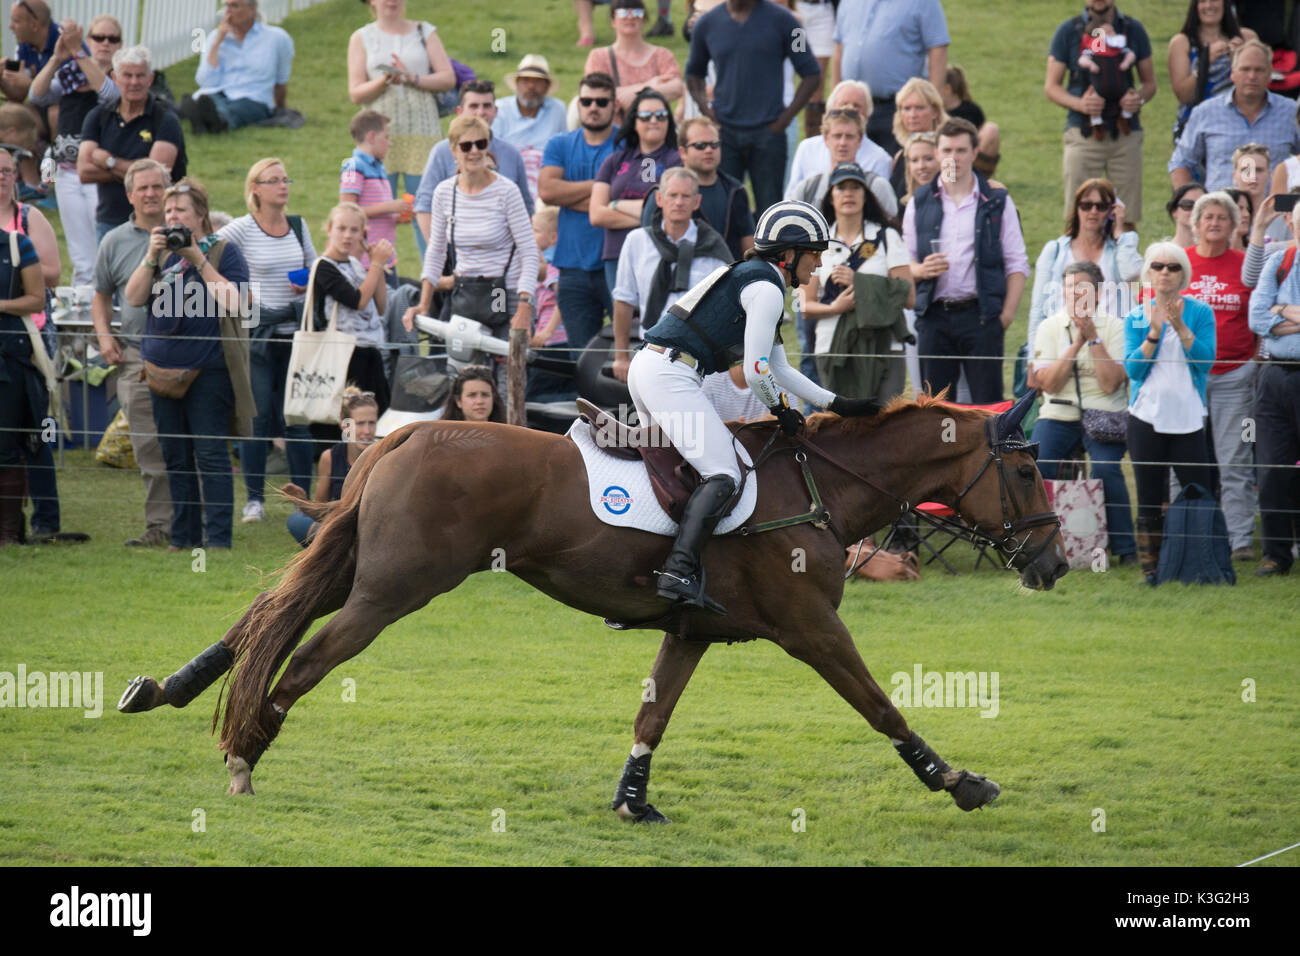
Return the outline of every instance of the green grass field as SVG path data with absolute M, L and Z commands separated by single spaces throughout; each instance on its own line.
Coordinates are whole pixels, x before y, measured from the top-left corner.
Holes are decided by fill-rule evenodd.
M 984 719 L 977 707 L 904 708 L 908 720 L 952 765 L 985 773 L 1003 785 L 1003 796 L 983 813 L 962 815 L 947 796 L 927 793 L 882 739 L 813 672 L 767 643 L 714 648 L 705 656 L 655 759 L 650 799 L 675 822 L 654 830 L 621 824 L 607 808 L 631 741 L 631 724 L 659 639 L 653 632 L 616 633 L 535 593 L 509 575 L 482 574 L 392 627 L 298 704 L 254 775 L 256 798 L 226 798 L 227 776 L 209 729 L 216 688 L 187 708 L 124 718 L 112 709 L 127 679 L 141 672 L 163 677 L 221 636 L 295 547 L 282 526 L 288 505 L 272 501 L 265 524 L 237 527 L 234 552 L 209 554 L 200 572 L 190 556 L 123 549 L 120 540 L 138 531 L 143 497 L 138 475 L 97 467 L 87 452 L 70 453 L 60 478 L 66 527 L 91 533 L 88 546 L 0 550 L 0 672 L 102 671 L 103 716 L 87 720 L 80 709 L 0 709 L 0 861 L 7 865 L 246 864 L 317 865 L 385 864 L 1234 865 L 1296 842 L 1298 772 L 1290 759 L 1300 725 L 1295 580 L 1242 578 L 1236 589 L 1137 588 L 1135 571 L 1072 572 L 1049 594 L 1025 592 L 1010 573 L 984 571 L 955 578 L 930 570 L 914 585 L 851 585 L 841 611 L 876 679 L 888 689 L 896 671 L 998 672 L 998 716 Z M 1077 10 L 1059 3 L 949 0 L 952 59 L 968 68 L 976 99 L 1003 128 L 1005 158 L 999 173 L 1021 206 L 1031 257 L 1059 228 L 1061 115 L 1040 93 L 1046 46 L 1055 23 Z M 299 50 L 290 100 L 310 118 L 301 132 L 253 131 L 191 142 L 192 170 L 214 188 L 216 207 L 239 213 L 244 171 L 260 155 L 282 155 L 296 180 L 294 206 L 317 225 L 334 200 L 338 163 L 349 152 L 344 74 L 346 36 L 365 19 L 359 3 L 335 0 L 288 20 Z M 501 1 L 494 8 L 457 8 L 454 21 L 413 2 L 412 14 L 435 19 L 452 54 L 499 80 L 530 49 L 547 53 L 568 98 L 581 67 L 569 3 Z M 1182 3 L 1125 3 L 1151 30 L 1162 91 L 1143 117 L 1148 127 L 1143 239 L 1165 235 L 1166 145 L 1173 111 L 1162 60 Z M 177 95 L 191 88 L 193 60 L 168 71 Z M 507 29 L 508 52 L 491 55 L 493 28 Z M 1296 865 L 1299 850 L 1256 865 Z M 413 260 L 415 247 L 407 231 L 398 252 Z M 1021 340 L 1027 301 L 1008 343 Z M 598 13 L 598 42 L 610 37 Z

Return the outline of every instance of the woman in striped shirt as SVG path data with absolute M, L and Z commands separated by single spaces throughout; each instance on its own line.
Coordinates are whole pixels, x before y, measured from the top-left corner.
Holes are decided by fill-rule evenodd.
M 538 252 L 529 217 L 518 187 L 489 168 L 490 128 L 477 116 L 461 115 L 452 122 L 447 134 L 459 173 L 439 184 L 433 194 L 429 240 L 423 268 L 420 301 L 402 316 L 405 330 L 412 331 L 416 315 L 429 315 L 434 289 L 452 290 L 455 279 L 480 277 L 504 279 L 505 303 L 494 293 L 477 304 L 477 314 L 470 314 L 471 297 L 459 298 L 451 291 L 457 313 L 485 324 L 493 335 L 505 336 L 507 325 L 525 329 L 530 328 L 533 295 L 538 274 Z M 454 275 L 443 278 L 442 272 L 449 244 L 455 247 Z M 500 362 L 497 369 L 504 389 L 504 364 Z
M 249 214 L 235 219 L 217 233 L 238 246 L 248 266 L 257 324 L 250 330 L 250 375 L 257 411 L 253 424 L 253 438 L 240 443 L 240 457 L 248 497 L 241 519 L 246 523 L 264 520 L 265 476 L 268 441 L 282 410 L 294 331 L 299 327 L 305 286 L 293 284 L 288 273 L 309 266 L 317 256 L 303 217 L 287 215 L 291 181 L 281 160 L 271 157 L 254 162 L 247 175 L 244 194 Z M 312 436 L 306 425 L 283 426 L 291 482 L 309 490 L 313 460 Z

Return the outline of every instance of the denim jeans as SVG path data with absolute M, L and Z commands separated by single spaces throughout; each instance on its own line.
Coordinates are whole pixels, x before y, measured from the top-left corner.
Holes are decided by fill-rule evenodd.
M 755 202 L 754 214 L 756 219 L 770 206 L 781 199 L 786 164 L 787 146 L 785 131 L 773 132 L 765 126 L 751 128 L 724 127 L 721 131 L 722 151 L 721 170 L 743 183 L 747 171 L 751 181 Z
M 557 306 L 562 316 L 570 346 L 576 360 L 604 323 L 604 316 L 612 313 L 612 302 L 603 267 L 594 271 L 572 268 L 561 268 L 557 291 Z
M 1069 422 L 1039 417 L 1034 425 L 1033 439 L 1040 443 L 1038 468 L 1045 479 L 1054 480 L 1058 473 L 1060 459 L 1066 458 L 1082 440 L 1091 463 L 1090 477 L 1101 479 L 1106 507 L 1109 551 L 1116 557 L 1136 552 L 1133 517 L 1127 488 L 1119 462 L 1124 458 L 1126 445 L 1098 442 L 1088 437 L 1079 421 Z
M 307 547 L 309 537 L 318 523 L 301 511 L 296 510 L 287 517 L 286 526 L 289 532 L 302 547 Z
M 170 543 L 178 548 L 231 547 L 233 514 L 233 484 L 227 439 L 230 411 L 235 401 L 230 376 L 225 368 L 203 368 L 182 399 L 173 399 L 151 394 L 155 422 L 166 466 L 173 507 Z
M 420 188 L 421 175 L 407 172 L 392 172 L 388 177 L 394 199 L 400 199 L 404 193 L 399 191 L 399 179 L 405 176 L 405 187 L 404 192 L 415 196 Z M 427 246 L 427 242 L 416 220 L 412 219 L 412 226 L 419 254 L 419 263 L 423 262 Z M 388 275 L 390 288 L 396 288 L 396 272 Z
M 265 500 L 265 470 L 274 411 L 283 407 L 285 389 L 292 347 L 292 341 L 272 338 L 257 338 L 252 341 L 250 348 L 250 378 L 257 413 L 253 421 L 253 438 L 241 442 L 239 451 L 248 500 Z M 313 459 L 312 437 L 307 425 L 286 425 L 284 429 L 290 478 L 310 496 Z
M 231 99 L 221 92 L 210 95 L 218 114 L 231 130 L 261 122 L 271 116 L 271 110 L 262 102 L 248 98 L 238 99 Z

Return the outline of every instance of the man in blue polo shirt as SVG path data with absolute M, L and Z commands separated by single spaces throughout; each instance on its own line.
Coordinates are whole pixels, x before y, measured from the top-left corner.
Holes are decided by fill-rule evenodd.
M 1114 0 L 1089 0 L 1083 13 L 1061 24 L 1052 38 L 1046 71 L 1045 94 L 1049 100 L 1068 110 L 1064 138 L 1064 216 L 1068 222 L 1073 212 L 1073 200 L 1078 187 L 1087 179 L 1105 178 L 1112 182 L 1123 205 L 1126 222 L 1134 225 L 1140 221 L 1142 208 L 1142 133 L 1137 112 L 1154 97 L 1157 89 L 1150 41 L 1143 25 L 1134 17 L 1122 15 L 1116 10 Z M 1119 101 L 1120 111 L 1130 116 L 1128 133 L 1121 133 L 1118 128 L 1119 112 L 1104 120 L 1102 138 L 1084 134 L 1092 128 L 1091 117 L 1102 116 L 1107 103 L 1088 82 L 1089 73 L 1078 66 L 1087 23 L 1094 19 L 1110 24 L 1116 34 L 1126 35 L 1129 48 L 1135 53 L 1139 83 L 1134 83 Z
M 284 29 L 261 23 L 257 9 L 257 0 L 225 0 L 222 20 L 207 42 L 196 73 L 197 90 L 193 99 L 182 102 L 182 114 L 191 121 L 195 133 L 218 133 L 257 123 L 268 118 L 275 109 L 284 108 L 294 52 L 293 41 Z
M 755 217 L 780 199 L 787 157 L 786 128 L 821 85 L 821 70 L 803 35 L 799 22 L 788 9 L 766 0 L 729 0 L 701 16 L 692 30 L 690 54 L 685 69 L 687 87 L 703 114 L 718 123 L 721 132 L 723 172 L 742 182 L 748 171 L 755 199 Z M 783 104 L 784 83 L 782 61 L 788 58 L 802 79 L 789 106 Z M 714 64 L 717 78 L 712 102 L 707 99 L 706 78 L 710 60 Z
M 546 144 L 537 186 L 540 200 L 560 207 L 557 240 L 552 262 L 560 271 L 556 300 L 571 344 L 576 349 L 583 349 L 602 327 L 604 316 L 612 313 L 611 291 L 606 281 L 603 260 L 604 230 L 591 224 L 589 216 L 590 195 L 597 171 L 611 153 L 618 128 L 613 122 L 615 86 L 611 76 L 596 72 L 583 77 L 579 86 L 580 128 L 554 137 Z
M 892 132 L 896 93 L 910 78 L 925 77 L 941 92 L 946 81 L 949 39 L 944 11 L 939 0 L 841 0 L 836 13 L 835 43 L 831 66 L 833 88 L 845 79 L 866 82 L 873 102 L 866 129 L 866 135 L 892 157 L 900 148 Z

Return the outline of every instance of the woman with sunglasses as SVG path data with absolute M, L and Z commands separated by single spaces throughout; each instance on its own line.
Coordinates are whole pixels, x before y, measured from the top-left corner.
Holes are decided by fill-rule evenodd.
M 1105 280 L 1096 290 L 1103 297 L 1098 306 L 1113 315 L 1125 315 L 1131 307 L 1130 283 L 1138 278 L 1142 264 L 1136 232 L 1124 230 L 1124 210 L 1111 183 L 1104 179 L 1088 179 L 1076 191 L 1070 215 L 1065 224 L 1065 234 L 1046 243 L 1037 260 L 1029 315 L 1028 342 L 1030 359 L 1035 355 L 1035 340 L 1038 327 L 1048 315 L 1061 311 L 1064 268 L 1072 262 L 1088 261 L 1098 264 Z
M 505 337 L 508 326 L 525 329 L 531 328 L 532 302 L 538 275 L 539 255 L 530 219 L 517 184 L 494 173 L 489 164 L 490 129 L 484 119 L 464 113 L 451 122 L 447 136 L 458 167 L 457 175 L 441 182 L 435 189 L 431 205 L 429 240 L 424 261 L 419 302 L 405 312 L 402 323 L 408 332 L 413 330 L 415 315 L 430 315 L 435 287 L 456 297 L 456 279 L 475 277 L 501 280 L 506 295 L 503 311 L 496 295 L 470 315 L 470 295 L 463 296 L 457 312 L 484 324 L 493 335 Z M 455 245 L 454 276 L 442 276 L 449 244 Z M 504 390 L 505 362 L 497 362 L 497 370 Z
M 1207 489 L 1212 487 L 1205 427 L 1207 378 L 1216 354 L 1216 322 L 1213 310 L 1203 302 L 1183 295 L 1190 282 L 1191 265 L 1183 249 L 1165 240 L 1148 246 L 1142 272 L 1142 279 L 1154 293 L 1128 315 L 1124 327 L 1125 370 L 1131 383 L 1127 435 L 1137 494 L 1137 546 L 1140 564 L 1147 582 L 1154 585 L 1163 531 L 1163 505 L 1167 498 L 1170 467 L 1184 487 L 1194 482 Z
M 588 55 L 582 75 L 600 72 L 613 76 L 616 85 L 614 122 L 621 126 L 626 125 L 627 110 L 643 88 L 651 88 L 663 95 L 668 102 L 676 101 L 683 95 L 684 87 L 680 65 L 674 54 L 668 48 L 647 43 L 644 39 L 646 12 L 643 0 L 611 0 L 610 17 L 615 39 L 611 46 L 593 49 Z
M 71 23 L 60 33 L 53 54 L 33 80 L 30 99 L 38 108 L 58 104 L 58 125 L 51 151 L 56 163 L 55 187 L 59 211 L 72 264 L 72 285 L 89 285 L 92 281 L 96 255 L 95 212 L 98 201 L 98 188 L 94 182 L 83 183 L 75 170 L 84 119 L 96 105 L 116 103 L 121 93 L 112 78 L 112 57 L 122 46 L 122 27 L 114 17 L 104 15 L 91 21 L 85 37 L 90 50 L 90 56 L 82 54 L 83 36 L 80 26 Z
M 253 439 L 242 442 L 239 451 L 248 497 L 241 516 L 244 524 L 264 520 L 265 472 L 269 440 L 283 402 L 289 371 L 293 335 L 300 324 L 306 286 L 293 283 L 288 274 L 309 266 L 318 256 L 303 217 L 286 214 L 292 182 L 280 158 L 268 157 L 253 163 L 246 176 L 244 195 L 249 212 L 219 230 L 218 235 L 237 244 L 247 263 L 251 281 L 257 290 L 258 322 L 250 331 L 251 382 L 258 411 L 253 423 Z M 312 452 L 311 433 L 306 425 L 286 425 L 283 430 L 291 480 L 305 489 L 310 487 Z
M 344 391 L 340 405 L 339 424 L 343 438 L 322 453 L 318 463 L 317 481 L 311 501 L 322 502 L 336 501 L 341 497 L 343 485 L 350 470 L 365 449 L 375 441 L 379 410 L 375 395 L 350 383 Z M 296 509 L 286 520 L 287 529 L 304 549 L 308 545 L 319 523 L 301 511 Z M 306 490 L 296 483 L 289 483 L 281 487 L 282 492 L 293 498 L 307 499 Z
M 1183 248 L 1194 245 L 1196 241 L 1190 222 L 1190 216 L 1197 200 L 1207 192 L 1201 183 L 1187 183 L 1174 189 L 1170 200 L 1166 205 L 1167 214 L 1175 226 L 1175 233 L 1171 240 L 1175 244 Z
M 646 87 L 636 95 L 627 113 L 634 121 L 620 128 L 615 138 L 614 151 L 603 162 L 595 177 L 589 205 L 590 223 L 605 230 L 602 254 L 608 287 L 612 290 L 616 284 L 618 258 L 627 233 L 640 226 L 645 198 L 656 185 L 665 168 L 682 165 L 677 146 L 676 128 L 667 99 L 655 90 Z

